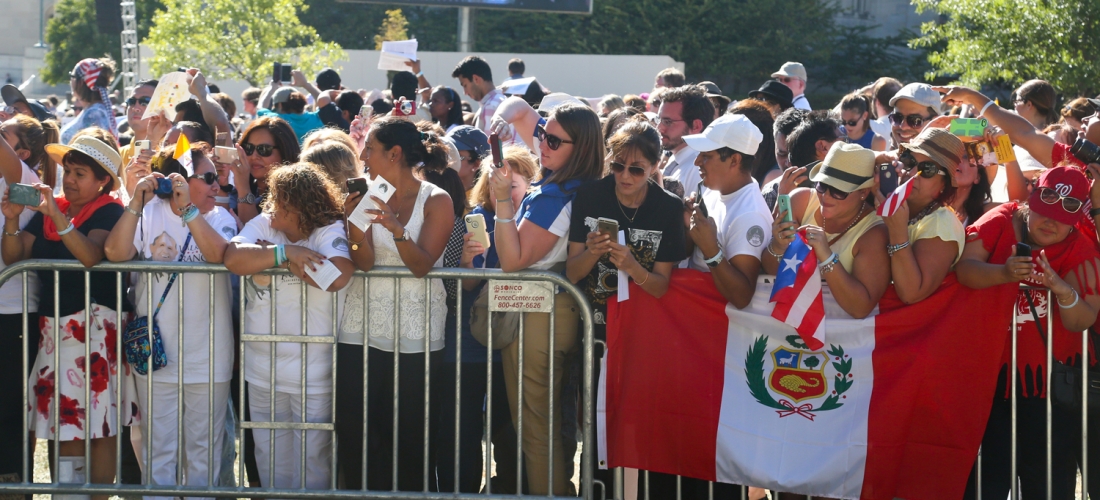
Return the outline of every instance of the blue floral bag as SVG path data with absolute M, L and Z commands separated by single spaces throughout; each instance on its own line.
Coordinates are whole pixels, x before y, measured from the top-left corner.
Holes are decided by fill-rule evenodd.
M 167 365 L 167 358 L 159 328 L 156 323 L 156 318 L 163 304 L 179 273 L 173 273 L 162 295 L 151 320 L 148 316 L 139 317 L 128 323 L 122 339 L 124 346 L 126 361 L 136 372 L 142 375 L 148 375 L 148 360 L 152 357 L 153 371 L 163 368 Z M 182 260 L 191 240 L 192 235 L 188 234 L 179 258 L 178 262 Z M 149 323 L 153 323 L 150 334 Z

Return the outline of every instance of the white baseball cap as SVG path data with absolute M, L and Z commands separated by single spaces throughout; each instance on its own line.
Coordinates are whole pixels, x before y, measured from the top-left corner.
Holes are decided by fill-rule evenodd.
M 713 151 L 725 147 L 747 155 L 755 155 L 763 138 L 762 132 L 746 116 L 738 114 L 725 114 L 712 122 L 701 134 L 689 135 L 682 137 L 688 146 L 697 151 L 702 152 Z
M 889 101 L 889 104 L 892 108 L 898 100 L 909 100 L 921 105 L 932 108 L 938 113 L 942 113 L 942 96 L 937 91 L 933 90 L 931 85 L 924 83 L 910 83 L 901 88 Z

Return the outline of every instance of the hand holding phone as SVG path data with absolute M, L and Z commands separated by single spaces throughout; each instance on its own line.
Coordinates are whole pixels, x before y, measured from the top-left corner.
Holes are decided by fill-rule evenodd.
M 503 168 L 504 164 L 502 153 L 501 141 L 498 134 L 493 133 L 489 139 L 494 168 Z
M 601 233 L 609 236 L 612 242 L 618 242 L 618 221 L 611 219 L 602 217 L 597 219 L 597 231 Z
M 41 202 L 41 192 L 33 186 L 27 184 L 15 183 L 10 186 L 9 193 L 9 202 L 14 204 L 32 207 L 38 207 Z
M 877 166 L 879 181 L 879 187 L 880 191 L 884 197 L 888 197 L 898 188 L 898 178 L 896 170 L 892 163 L 884 163 Z
M 364 194 L 368 191 L 368 183 L 366 178 L 354 178 L 346 180 L 346 184 L 348 195 L 353 197 Z
M 694 196 L 694 201 L 695 205 L 703 216 L 704 218 L 708 218 L 709 214 L 702 197 L 704 186 L 703 182 L 701 180 L 697 186 Z
M 780 194 L 777 198 L 777 212 L 782 215 L 781 222 L 788 223 L 793 222 L 793 218 L 790 197 L 786 194 Z
M 491 247 L 491 243 L 485 223 L 485 217 L 481 214 L 469 214 L 464 217 L 467 232 L 471 234 L 471 240 L 479 242 L 485 250 Z

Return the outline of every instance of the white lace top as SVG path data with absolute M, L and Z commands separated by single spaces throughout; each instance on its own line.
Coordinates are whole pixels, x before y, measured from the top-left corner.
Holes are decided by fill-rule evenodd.
M 400 336 L 400 353 L 424 353 L 425 321 L 426 310 L 430 312 L 430 350 L 435 351 L 444 348 L 444 328 L 446 316 L 445 290 L 441 279 L 430 279 L 430 290 L 426 297 L 426 280 L 411 278 L 372 278 L 368 280 L 354 278 L 350 286 L 345 288 L 344 313 L 340 326 L 339 343 L 363 345 L 363 304 L 364 284 L 369 288 L 367 329 L 370 347 L 392 352 L 394 348 L 395 330 L 395 315 L 400 311 L 397 330 Z M 390 232 L 376 226 L 372 232 L 376 266 L 405 266 Z M 430 195 L 441 189 L 428 182 L 422 182 L 415 204 L 414 210 L 406 226 L 409 235 L 414 241 L 418 240 L 424 221 L 424 207 Z M 395 303 L 396 283 L 399 282 L 400 295 Z M 442 266 L 442 255 L 433 266 Z

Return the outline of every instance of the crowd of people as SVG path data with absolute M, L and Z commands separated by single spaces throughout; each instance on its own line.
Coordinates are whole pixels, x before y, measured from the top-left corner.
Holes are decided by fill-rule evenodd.
M 251 432 L 240 446 L 253 487 L 327 489 L 334 469 L 341 489 L 479 492 L 483 486 L 483 440 L 496 451 L 492 493 L 576 495 L 572 473 L 581 416 L 580 308 L 571 294 L 558 289 L 553 312 L 500 318 L 486 312 L 486 281 L 422 279 L 434 267 L 558 272 L 577 285 L 592 308 L 597 340 L 606 339 L 607 303 L 628 280 L 656 298 L 665 294 L 675 269 L 706 271 L 731 306 L 747 307 L 762 275 L 776 274 L 789 244 L 802 236 L 820 261 L 820 273 L 840 307 L 853 318 L 868 317 L 891 285 L 909 305 L 930 297 L 952 272 L 971 289 L 1016 282 L 1051 290 L 1057 307 L 1036 291 L 1019 293 L 1019 368 L 1011 374 L 1008 352 L 982 445 L 981 495 L 1002 499 L 1010 486 L 1010 428 L 1019 428 L 1019 482 L 1026 498 L 1046 495 L 1046 342 L 1060 364 L 1096 366 L 1095 354 L 1081 352 L 1080 331 L 1093 329 L 1100 307 L 1100 187 L 1098 98 L 1063 99 L 1047 81 L 1029 80 L 1014 92 L 1010 111 L 974 89 L 901 82 L 886 76 L 845 96 L 830 109 L 812 110 L 806 96 L 807 70 L 790 61 L 745 97 L 726 96 L 714 82 L 687 83 L 680 70 L 661 71 L 651 92 L 587 99 L 560 93 L 505 95 L 486 60 L 470 55 L 453 68 L 454 87 L 430 84 L 415 61 L 383 92 L 346 89 L 335 69 L 244 91 L 238 104 L 192 68 L 185 73 L 192 99 L 177 104 L 175 116 L 143 117 L 158 81 L 141 81 L 116 109 L 107 90 L 115 75 L 112 60 L 84 59 L 73 70 L 68 102 L 30 100 L 11 85 L 4 86 L 0 149 L 4 267 L 28 259 L 76 259 L 84 265 L 135 260 L 223 264 L 234 275 L 136 273 L 119 303 L 115 273 L 41 270 L 0 286 L 0 377 L 0 474 L 21 473 L 23 437 L 59 441 L 60 482 L 113 483 L 116 439 L 156 485 L 228 483 L 220 450 L 233 440 L 225 421 L 335 423 L 335 431 L 282 429 Z M 1079 413 L 1054 407 L 1052 449 L 1054 498 L 1072 498 L 1082 439 Z M 130 360 L 128 327 L 141 321 L 157 324 L 165 362 Z M 653 498 L 708 498 L 709 484 L 653 472 L 646 483 Z M 893 188 L 882 188 L 890 177 L 911 184 L 910 194 L 892 215 L 876 215 Z M 336 342 L 248 342 L 239 350 L 240 335 L 333 336 Z M 973 144 L 1009 138 L 1017 159 L 995 161 Z M 1100 439 L 1091 433 L 1089 478 L 1090 488 L 1100 488 Z M 355 278 L 376 266 L 406 267 L 415 278 Z M 968 117 L 988 120 L 980 134 L 954 135 L 952 121 Z M 1009 403 L 1008 377 L 1019 377 L 1015 421 Z M 377 183 L 393 190 L 385 201 L 366 188 Z M 491 153 L 491 135 L 505 143 L 497 163 Z M 518 58 L 507 65 L 510 78 L 527 71 Z M 120 359 L 114 345 L 125 334 L 128 354 Z M 489 239 L 469 229 L 471 219 L 483 224 Z M 595 478 L 611 485 L 609 471 L 596 469 Z M 712 485 L 720 499 L 733 485 Z M 1031 256 L 1019 255 L 1017 243 L 1030 245 Z M 226 411 L 242 400 L 244 416 Z M 23 408 L 21 383 L 32 396 Z M 976 495 L 977 468 L 967 495 Z M 614 221 L 621 236 L 603 228 Z

